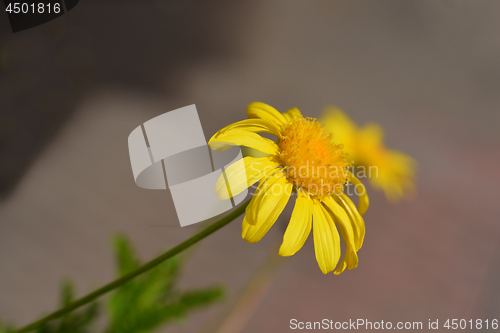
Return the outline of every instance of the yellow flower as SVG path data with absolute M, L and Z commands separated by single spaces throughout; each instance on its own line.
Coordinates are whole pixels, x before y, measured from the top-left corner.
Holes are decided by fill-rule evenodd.
M 335 270 L 335 274 L 340 274 L 346 269 L 354 269 L 358 264 L 357 251 L 362 247 L 365 231 L 364 221 L 361 216 L 368 208 L 368 197 L 362 183 L 348 171 L 349 164 L 341 145 L 332 142 L 332 135 L 324 132 L 322 127 L 315 119 L 303 117 L 298 109 L 292 109 L 282 114 L 272 107 L 264 103 L 254 102 L 247 107 L 248 119 L 230 125 L 217 132 L 208 143 L 213 150 L 224 151 L 235 145 L 250 147 L 267 155 L 263 157 L 245 157 L 229 166 L 216 184 L 216 189 L 219 199 L 227 199 L 238 194 L 259 181 L 260 182 L 250 203 L 247 208 L 242 227 L 242 236 L 247 242 L 254 243 L 259 241 L 267 232 L 275 222 L 288 202 L 292 192 L 298 193 L 295 206 L 279 252 L 283 256 L 292 256 L 303 246 L 313 228 L 315 254 L 320 268 L 324 274 Z M 358 209 L 353 203 L 341 190 L 350 181 L 359 187 L 361 192 Z M 346 246 L 346 252 L 336 270 L 341 254 L 340 238 L 337 226 Z M 277 142 L 263 137 L 256 133 L 268 133 L 277 137 Z
M 414 182 L 416 162 L 413 158 L 401 152 L 389 149 L 384 145 L 383 138 L 383 129 L 377 124 L 373 123 L 367 124 L 363 127 L 359 127 L 341 110 L 334 107 L 326 109 L 321 120 L 325 125 L 325 130 L 333 134 L 333 139 L 344 143 L 344 150 L 349 154 L 349 158 L 358 170 L 357 175 L 361 177 L 361 171 L 367 177 L 374 188 L 384 191 L 387 200 L 395 202 L 407 195 L 413 193 L 415 189 Z

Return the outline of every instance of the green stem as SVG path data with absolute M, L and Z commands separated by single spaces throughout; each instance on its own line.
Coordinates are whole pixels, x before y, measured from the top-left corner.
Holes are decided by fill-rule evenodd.
M 248 200 L 229 214 L 209 226 L 190 238 L 163 254 L 139 267 L 139 268 L 124 275 L 116 280 L 85 296 L 50 314 L 45 317 L 12 333 L 23 333 L 31 331 L 44 324 L 52 320 L 56 319 L 89 303 L 101 296 L 123 285 L 137 276 L 155 267 L 165 261 L 184 251 L 191 246 L 228 224 L 239 216 L 244 212 L 250 201 Z

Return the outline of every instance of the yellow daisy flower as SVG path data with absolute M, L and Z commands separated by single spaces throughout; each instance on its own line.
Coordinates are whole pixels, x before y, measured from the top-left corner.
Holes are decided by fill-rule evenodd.
M 396 202 L 405 196 L 413 193 L 415 189 L 414 181 L 416 165 L 416 161 L 409 156 L 401 152 L 388 149 L 384 144 L 383 131 L 382 127 L 375 123 L 367 124 L 360 128 L 341 110 L 335 107 L 331 107 L 326 109 L 321 120 L 325 125 L 325 130 L 333 134 L 334 140 L 344 143 L 344 150 L 349 154 L 349 158 L 358 170 L 356 174 L 360 177 L 362 176 L 361 171 L 367 177 L 374 188 L 384 191 L 386 197 L 389 201 Z
M 323 128 L 315 119 L 303 117 L 299 110 L 295 108 L 282 114 L 272 107 L 264 103 L 254 102 L 247 107 L 248 119 L 230 125 L 217 132 L 209 141 L 209 146 L 216 151 L 224 151 L 235 145 L 250 147 L 267 155 L 263 157 L 245 157 L 229 166 L 216 184 L 216 192 L 220 200 L 228 199 L 240 193 L 247 188 L 260 181 L 253 197 L 247 208 L 242 227 L 242 236 L 247 242 L 254 243 L 259 241 L 273 225 L 290 199 L 292 192 L 298 193 L 295 206 L 278 254 L 284 256 L 290 256 L 296 253 L 304 244 L 312 229 L 314 238 L 315 255 L 321 270 L 325 274 L 334 270 L 337 275 L 347 269 L 352 269 L 358 266 L 357 251 L 361 248 L 366 230 L 362 216 L 367 210 L 369 203 L 363 184 L 348 171 L 349 164 L 341 144 L 332 143 L 332 135 L 324 132 Z M 358 209 L 349 197 L 342 192 L 343 188 L 349 181 L 359 187 L 361 192 Z M 340 238 L 337 226 L 346 246 L 346 252 L 336 270 L 341 254 Z M 277 137 L 277 142 L 263 137 L 256 133 L 268 133 Z

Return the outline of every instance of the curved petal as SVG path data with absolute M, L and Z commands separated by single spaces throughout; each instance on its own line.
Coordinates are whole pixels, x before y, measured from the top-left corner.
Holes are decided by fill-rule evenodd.
M 283 238 L 283 242 L 279 250 L 279 255 L 284 256 L 290 256 L 294 254 L 299 250 L 300 250 L 307 239 L 310 233 L 312 225 L 312 200 L 299 191 L 291 218 Z
M 285 207 L 289 200 L 293 187 L 280 173 L 278 173 L 268 178 L 269 182 L 266 182 L 269 186 L 263 186 L 265 190 L 252 199 L 251 205 L 247 206 L 247 213 L 245 217 L 245 222 L 242 228 L 242 236 L 247 242 L 252 243 L 258 242 L 267 232 L 275 222 Z
M 356 248 L 356 252 L 362 247 L 365 234 L 365 226 L 364 221 L 362 217 L 359 213 L 356 207 L 350 198 L 343 193 L 339 196 L 335 195 L 333 196 L 334 200 L 341 206 L 344 208 L 350 219 L 352 223 L 354 233 L 354 237 Z
M 282 128 L 274 122 L 268 120 L 262 119 L 246 119 L 241 121 L 231 124 L 225 127 L 216 133 L 215 136 L 219 135 L 229 130 L 237 129 L 239 130 L 243 130 L 255 133 L 269 133 L 274 135 L 281 139 L 282 137 Z
M 340 258 L 341 251 L 340 246 L 340 238 L 332 218 L 323 206 L 318 202 L 314 202 L 312 209 L 313 213 L 313 230 L 315 253 L 317 261 L 321 270 L 325 274 L 334 270 Z
M 299 118 L 303 116 L 302 115 L 298 108 L 293 108 L 283 113 L 283 115 L 287 122 L 295 118 Z
M 277 155 L 279 148 L 276 143 L 255 133 L 250 132 L 243 130 L 234 129 L 215 135 L 210 139 L 209 144 L 210 148 L 214 150 L 223 152 L 235 145 L 248 147 L 253 148 L 262 152 L 266 154 L 273 155 Z
M 286 121 L 285 117 L 273 107 L 264 103 L 258 102 L 253 102 L 248 105 L 247 110 L 247 116 L 251 119 L 255 118 L 264 119 L 275 123 L 281 125 L 287 122 Z
M 357 267 L 358 263 L 358 259 L 356 251 L 355 238 L 353 228 L 350 220 L 344 209 L 331 197 L 327 197 L 323 201 L 330 212 L 334 217 L 335 222 L 336 222 L 340 229 L 340 232 L 346 246 L 346 252 L 343 259 L 340 264 L 338 268 L 333 272 L 337 275 L 341 273 L 346 269 L 353 269 Z
M 283 173 L 282 169 L 278 168 L 277 169 L 269 170 L 264 176 L 260 182 L 256 190 L 253 194 L 253 197 L 245 211 L 247 217 L 247 221 L 254 226 L 257 220 L 258 206 L 260 204 L 260 200 L 265 197 L 266 190 L 275 183 L 278 179 L 278 177 L 274 177 L 275 174 L 278 174 L 278 176 L 283 177 Z
M 242 224 L 242 238 L 245 239 L 245 237 L 248 232 L 248 229 L 252 226 L 248 223 L 247 219 L 247 215 L 245 215 Z
M 369 200 L 365 186 L 362 183 L 357 177 L 353 175 L 351 171 L 349 171 L 349 178 L 351 182 L 355 185 L 356 189 L 359 187 L 362 189 L 360 191 L 356 190 L 357 193 L 360 193 L 358 206 L 358 210 L 361 215 L 365 214 L 369 206 Z
M 346 249 L 346 253 L 344 257 L 337 268 L 334 272 L 335 275 L 339 275 L 346 269 L 351 270 L 357 267 L 359 262 L 359 259 L 356 252 L 351 249 Z M 342 231 L 343 233 L 342 228 L 341 233 L 343 236 Z
M 323 202 L 333 215 L 337 217 L 343 223 L 349 223 L 349 218 L 345 210 L 337 204 L 331 196 L 323 199 Z
M 269 172 L 279 166 L 274 157 L 272 156 L 258 158 L 250 157 L 245 157 L 235 162 L 226 168 L 216 183 L 215 190 L 219 200 L 226 200 L 241 193 L 243 191 L 266 176 Z

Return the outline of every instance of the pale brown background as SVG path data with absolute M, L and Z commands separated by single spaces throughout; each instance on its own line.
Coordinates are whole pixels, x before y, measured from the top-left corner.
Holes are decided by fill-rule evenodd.
M 254 100 L 266 102 L 282 111 L 297 106 L 305 115 L 318 116 L 323 106 L 336 103 L 359 122 L 377 121 L 386 128 L 388 145 L 412 154 L 419 162 L 417 198 L 395 206 L 388 204 L 381 193 L 370 190 L 371 206 L 365 217 L 367 233 L 358 268 L 338 276 L 322 274 L 315 261 L 312 238 L 296 256 L 287 259 L 242 332 L 288 332 L 290 318 L 306 321 L 329 319 L 340 321 L 360 318 L 376 321 L 424 321 L 431 319 L 500 319 L 499 219 L 500 117 L 500 3 L 496 1 L 324 1 L 287 0 L 231 2 L 159 1 L 83 1 L 64 17 L 42 26 L 12 35 L 6 20 L 1 21 L 0 172 L 3 200 L 0 204 L 0 318 L 21 325 L 55 308 L 61 278 L 70 277 L 76 281 L 80 295 L 112 279 L 113 269 L 109 238 L 119 231 L 132 237 L 143 259 L 152 258 L 155 254 L 184 240 L 197 229 L 179 227 L 169 191 L 148 191 L 135 187 L 128 158 L 127 135 L 139 124 L 166 111 L 194 103 L 198 109 L 207 139 L 219 128 L 245 117 L 245 106 Z M 199 332 L 211 326 L 250 278 L 274 242 L 282 233 L 282 227 L 276 227 L 258 244 L 248 244 L 240 238 L 240 219 L 204 241 L 185 269 L 183 288 L 223 282 L 228 288 L 227 302 L 192 316 L 187 323 L 171 326 L 166 332 Z M 277 223 L 286 224 L 286 215 Z

